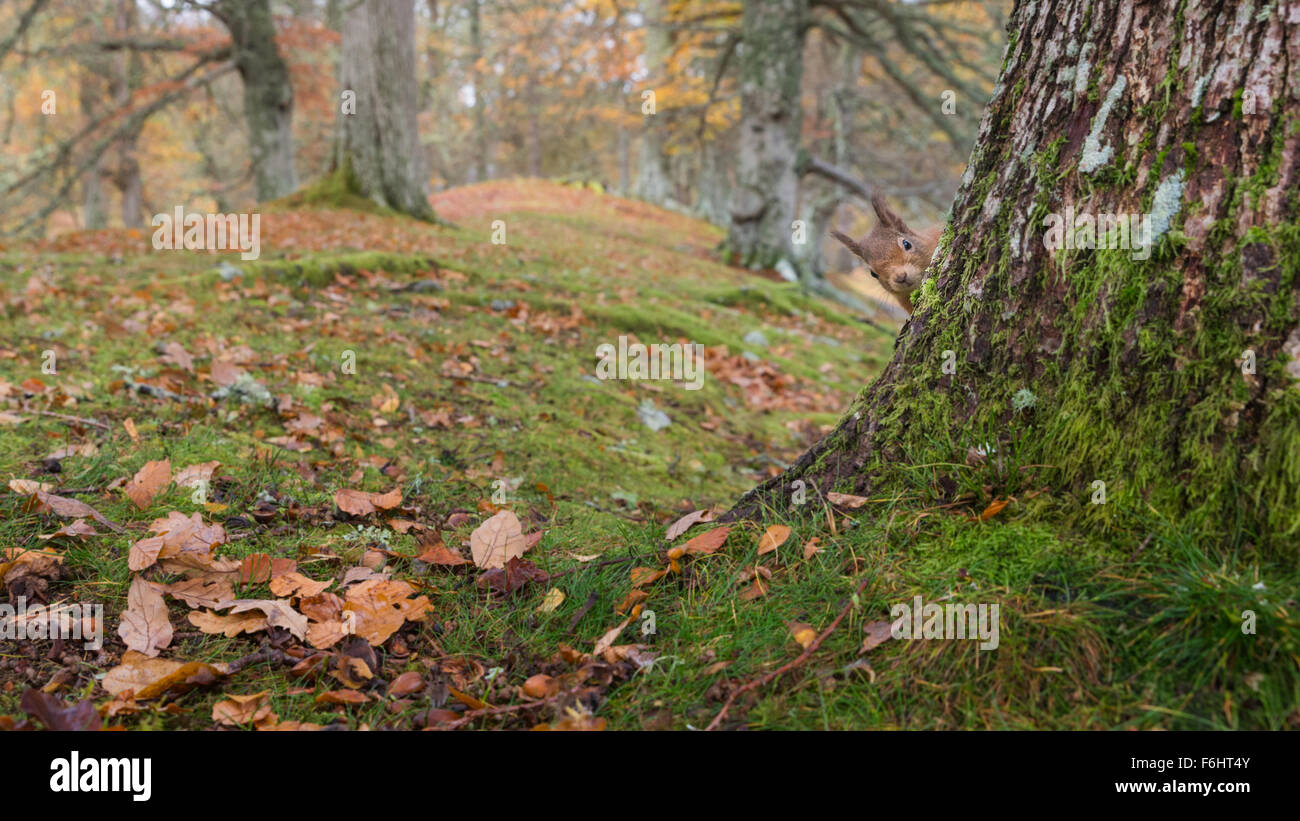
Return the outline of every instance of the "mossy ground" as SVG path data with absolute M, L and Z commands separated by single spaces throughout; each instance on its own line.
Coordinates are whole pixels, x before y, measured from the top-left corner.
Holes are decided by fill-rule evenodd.
M 494 480 L 520 480 L 508 507 L 545 536 L 528 556 L 555 577 L 504 600 L 488 598 L 462 573 L 393 557 L 390 570 L 417 583 L 434 604 L 428 620 L 403 628 L 408 654 L 380 651 L 382 679 L 452 659 L 468 672 L 465 692 L 499 706 L 521 700 L 517 687 L 568 646 L 583 652 L 624 617 L 614 611 L 631 590 L 632 567 L 663 567 L 664 527 L 687 510 L 727 504 L 805 449 L 833 424 L 890 357 L 894 340 L 799 291 L 717 263 L 718 230 L 675 214 L 568 186 L 533 182 L 491 184 L 447 192 L 434 206 L 456 229 L 364 212 L 287 210 L 264 216 L 262 260 L 149 251 L 147 235 L 107 231 L 9 251 L 0 258 L 0 385 L 12 385 L 4 408 L 25 421 L 0 427 L 0 473 L 70 489 L 128 531 L 57 544 L 67 572 L 50 593 L 105 605 L 106 653 L 48 660 L 48 644 L 0 642 L 0 714 L 19 714 L 18 697 L 66 669 L 62 695 L 108 701 L 96 682 L 124 650 L 115 633 L 130 579 L 126 548 L 172 509 L 236 523 L 222 554 L 290 557 L 315 579 L 335 576 L 376 543 L 406 558 L 418 552 L 414 537 L 383 526 L 362 534 L 330 513 L 335 489 L 402 490 L 408 517 L 442 528 L 446 544 L 458 546 L 490 511 Z M 845 621 L 807 662 L 732 711 L 729 725 L 762 728 L 1279 728 L 1300 722 L 1295 568 L 1242 564 L 1197 543 L 1180 524 L 1135 514 L 1106 528 L 1061 526 L 1031 468 L 1002 464 L 944 469 L 918 459 L 896 465 L 898 493 L 844 513 L 815 502 L 734 529 L 725 547 L 646 587 L 656 632 L 643 636 L 634 621 L 619 641 L 645 643 L 658 656 L 653 665 L 605 685 L 596 714 L 618 729 L 706 726 L 732 688 L 799 655 L 791 624 L 825 628 L 868 576 Z M 290 678 L 284 667 L 260 664 L 174 699 L 175 711 L 147 710 L 110 721 L 131 728 L 210 728 L 212 703 L 231 694 L 268 690 L 280 719 L 405 728 L 432 705 L 428 696 L 345 707 L 316 705 L 313 693 L 339 685 Z M 860 655 L 864 628 L 914 596 L 1001 605 L 1000 647 L 981 652 L 969 641 L 890 641 Z M 696 392 L 668 383 L 594 381 L 596 346 L 622 335 L 648 342 L 698 341 L 736 358 Z M 223 464 L 209 510 L 193 504 L 190 489 L 170 487 L 141 511 L 109 484 L 164 456 L 177 468 L 214 459 Z M 227 660 L 251 653 L 266 634 L 229 639 L 188 631 L 185 605 L 168 599 L 180 635 L 162 655 L 181 660 Z M 211 360 L 233 355 L 276 399 L 274 407 L 207 398 Z M 21 495 L 0 494 L 0 540 L 32 548 L 58 521 L 26 511 Z M 476 727 L 520 727 L 557 718 L 550 706 L 478 720 Z M 785 520 L 794 533 L 775 553 L 757 553 L 762 527 Z M 335 435 L 295 435 L 288 424 L 303 409 L 320 415 Z M 196 358 L 194 373 L 160 359 L 159 347 L 175 341 Z M 654 432 L 637 415 L 648 399 L 673 422 Z M 51 474 L 50 451 L 94 442 L 94 455 L 65 457 Z M 998 494 L 1015 500 L 988 521 L 970 520 Z M 770 576 L 765 596 L 743 596 L 757 567 Z M 108 430 L 32 413 L 37 409 L 97 420 Z M 130 391 L 141 382 L 192 400 L 176 401 Z M 566 594 L 553 612 L 538 610 L 549 586 Z M 58 374 L 41 373 L 42 351 L 57 351 Z M 1242 610 L 1259 614 L 1255 636 L 1240 631 Z M 230 281 L 214 270 L 218 258 L 243 270 Z M 265 584 L 240 588 L 243 598 L 269 597 Z M 492 244 L 494 219 L 505 223 L 505 244 Z M 346 350 L 357 355 L 354 375 L 340 368 Z M 292 506 L 317 512 L 298 520 L 285 513 Z M 806 558 L 802 547 L 815 536 L 821 550 Z M 743 341 L 759 329 L 767 346 Z

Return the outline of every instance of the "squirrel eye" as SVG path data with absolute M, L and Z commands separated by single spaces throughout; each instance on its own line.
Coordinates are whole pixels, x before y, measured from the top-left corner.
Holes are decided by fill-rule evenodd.
M 878 275 L 877 274 L 874 270 L 870 270 L 870 275 L 874 278 L 879 279 Z
M 912 244 L 907 239 L 903 239 L 901 244 L 904 250 L 910 251 L 912 248 Z

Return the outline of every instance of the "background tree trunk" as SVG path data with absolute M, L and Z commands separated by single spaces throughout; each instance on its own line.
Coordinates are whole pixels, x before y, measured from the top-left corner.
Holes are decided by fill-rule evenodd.
M 1004 66 L 952 211 L 954 216 L 890 364 L 859 398 L 839 427 L 785 472 L 744 497 L 731 515 L 746 514 L 761 502 L 789 505 L 793 480 L 804 479 L 812 488 L 889 495 L 919 475 L 943 487 L 969 468 L 988 478 L 993 496 L 1048 487 L 1031 505 L 1100 531 L 1116 523 L 1154 514 L 1186 523 L 1210 544 L 1239 552 L 1295 556 L 1300 528 L 1300 184 L 1300 3 L 1290 0 L 1261 15 L 1243 2 L 1180 4 L 1041 0 L 1016 3 Z M 1044 219 L 1070 208 L 1077 214 L 1139 214 L 1149 219 L 1156 242 L 1148 260 L 1129 250 L 1046 250 Z
M 658 107 L 666 101 L 656 99 L 656 113 L 643 116 L 637 174 L 634 190 L 635 197 L 657 204 L 663 204 L 672 198 L 672 188 L 665 151 L 666 131 L 663 114 Z M 650 75 L 648 85 L 658 87 L 664 83 L 666 64 L 671 52 L 671 38 L 667 27 L 665 3 L 661 0 L 643 0 L 640 7 L 645 20 L 645 59 Z
M 348 7 L 344 25 L 341 74 L 342 88 L 356 92 L 356 113 L 340 113 L 340 139 L 335 158 L 335 168 L 352 177 L 350 182 L 361 193 L 383 206 L 417 217 L 430 219 L 434 216 L 427 198 L 427 181 L 417 129 L 418 94 L 414 73 L 414 12 L 412 0 L 362 0 Z
M 144 124 L 142 120 L 137 125 L 123 133 L 117 142 L 117 167 L 113 178 L 121 196 L 121 218 L 124 226 L 132 227 L 144 224 L 143 205 L 143 186 L 138 158 L 138 140 Z M 133 51 L 122 51 L 116 62 L 113 86 L 114 103 L 120 110 L 128 105 L 134 92 L 139 88 L 143 71 L 139 55 Z M 115 17 L 115 31 L 122 36 L 129 36 L 138 26 L 138 9 L 134 0 L 119 0 Z
M 808 0 L 752 0 L 744 5 L 739 72 L 742 100 L 736 182 L 730 206 L 731 222 L 727 246 L 740 265 L 771 269 L 781 258 L 795 262 L 791 239 L 798 188 L 796 168 L 801 122 L 801 88 L 804 38 L 808 19 Z
M 268 0 L 223 0 L 213 8 L 230 32 L 234 47 L 233 59 L 243 83 L 245 117 L 258 200 L 266 201 L 290 194 L 299 187 L 294 158 L 292 125 L 294 97 L 287 66 L 279 54 L 275 41 L 276 31 Z
M 470 74 L 473 83 L 474 95 L 474 156 L 471 168 L 472 182 L 482 182 L 490 179 L 488 136 L 486 118 L 486 86 L 478 66 L 484 56 L 482 32 L 481 9 L 482 0 L 468 0 L 470 24 L 471 58 L 474 64 Z

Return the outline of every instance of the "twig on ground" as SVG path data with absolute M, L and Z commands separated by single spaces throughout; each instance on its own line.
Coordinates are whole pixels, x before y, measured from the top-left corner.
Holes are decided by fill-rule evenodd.
M 49 411 L 37 410 L 35 413 L 69 422 L 95 426 L 105 430 L 112 430 L 111 426 L 105 423 L 90 419 Z
M 829 626 L 811 642 L 798 657 L 782 666 L 740 687 L 731 693 L 721 709 L 707 727 L 706 731 L 715 730 L 721 723 L 730 708 L 739 697 L 745 693 L 763 686 L 806 662 L 836 628 L 853 607 L 853 596 Z M 855 595 L 861 593 L 872 580 L 869 576 L 859 584 L 855 591 Z

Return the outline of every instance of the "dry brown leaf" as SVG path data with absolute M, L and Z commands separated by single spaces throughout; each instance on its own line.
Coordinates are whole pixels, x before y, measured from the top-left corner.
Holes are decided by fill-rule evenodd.
M 211 611 L 196 611 L 189 614 L 188 619 L 196 627 L 206 634 L 222 634 L 230 639 L 242 633 L 255 633 L 267 628 L 267 620 L 266 616 L 256 612 L 246 612 L 229 615 L 218 614 Z
M 101 524 L 117 532 L 123 532 L 124 528 L 111 521 L 89 505 L 75 499 L 55 495 L 38 490 L 33 494 L 37 502 L 37 512 L 51 512 L 62 517 L 75 519 L 88 517 Z
M 439 532 L 434 531 L 421 534 L 417 539 L 417 546 L 422 547 L 422 552 L 414 558 L 418 560 L 430 564 L 445 566 L 454 566 L 471 563 L 454 550 L 445 545 Z
M 604 654 L 606 650 L 613 646 L 614 642 L 622 631 L 632 620 L 634 616 L 630 615 L 616 626 L 608 631 L 597 641 L 593 650 L 593 655 L 599 656 Z
M 333 582 L 332 580 L 316 581 L 297 571 L 277 575 L 271 579 L 269 587 L 272 593 L 277 596 L 286 597 L 292 596 L 313 597 L 325 591 Z
M 216 702 L 212 709 L 212 721 L 225 726 L 241 726 L 249 724 L 260 726 L 264 724 L 273 725 L 278 722 L 278 715 L 272 712 L 269 697 L 269 691 L 263 691 L 258 693 L 243 695 L 230 694 L 223 700 Z
M 374 646 L 381 645 L 397 631 L 406 620 L 420 620 L 431 605 L 427 596 L 420 596 L 414 599 L 407 598 L 416 591 L 406 582 L 387 579 L 369 579 L 347 590 L 344 613 L 353 612 L 355 633 Z
M 139 509 L 143 510 L 149 507 L 156 495 L 171 481 L 171 468 L 169 458 L 159 461 L 150 461 L 145 463 L 126 486 L 124 492 Z
M 806 650 L 816 638 L 817 634 L 816 630 L 809 624 L 800 622 L 789 623 L 789 627 L 792 637 Z
M 508 510 L 501 510 L 484 522 L 471 533 L 470 543 L 474 563 L 481 568 L 503 568 L 509 559 L 522 557 L 528 548 L 528 542 L 522 531 L 521 525 L 516 515 Z
M 337 507 L 342 511 L 354 516 L 364 516 L 379 510 L 386 510 L 394 508 L 401 504 L 401 490 L 400 486 L 384 494 L 348 489 L 342 489 L 335 492 L 334 501 Z
M 183 662 L 169 659 L 152 658 L 133 650 L 128 650 L 122 655 L 122 663 L 106 672 L 101 684 L 105 691 L 115 696 L 130 690 L 136 700 L 147 700 L 169 692 L 182 693 L 194 687 L 208 684 L 226 675 L 230 668 L 224 663 Z
M 822 548 L 819 545 L 820 541 L 820 537 L 811 537 L 805 544 L 803 547 L 803 558 L 808 559 L 820 552 Z
M 694 537 L 684 545 L 684 552 L 691 555 L 711 554 L 721 547 L 725 542 L 731 530 L 731 526 L 723 526 L 702 533 Z
M 38 534 L 37 538 L 43 540 L 48 540 L 61 537 L 75 538 L 100 534 L 84 519 L 76 519 L 76 520 L 61 527 L 52 533 L 48 534 Z
M 869 501 L 867 498 L 855 495 L 833 492 L 828 492 L 826 495 L 827 500 L 836 505 L 851 509 L 855 509 L 859 508 Z
M 758 555 L 764 555 L 774 551 L 790 537 L 791 529 L 787 526 L 778 524 L 768 527 L 764 534 L 760 539 L 758 549 Z
M 30 496 L 39 491 L 47 493 L 55 489 L 55 485 L 48 483 L 25 479 L 11 479 L 8 484 L 9 489 L 21 495 Z
M 888 621 L 877 621 L 867 624 L 864 628 L 865 637 L 859 653 L 865 653 L 893 638 L 893 624 Z
M 1000 500 L 994 499 L 978 517 L 979 521 L 986 521 L 999 513 L 1008 505 L 1010 500 Z
M 197 486 L 202 482 L 210 482 L 216 471 L 222 464 L 218 461 L 210 461 L 185 467 L 177 473 L 174 480 L 178 486 L 187 487 Z
M 156 585 L 136 575 L 128 592 L 128 609 L 122 613 L 118 632 L 127 647 L 150 657 L 156 657 L 160 651 L 169 645 L 173 636 L 173 629 L 170 623 L 166 604 Z
M 176 582 L 162 587 L 162 592 L 182 600 L 191 608 L 215 607 L 221 602 L 234 598 L 233 582 L 228 574 L 215 574 L 209 573 Z
M 370 699 L 365 694 L 355 690 L 334 690 L 320 693 L 315 699 L 315 703 L 320 704 L 326 704 L 351 705 L 367 703 Z
M 648 567 L 638 567 L 632 569 L 630 574 L 632 587 L 642 587 L 656 581 L 667 573 L 668 569 L 659 569 Z
M 264 613 L 270 626 L 283 627 L 298 639 L 305 639 L 308 625 L 307 618 L 293 609 L 287 600 L 240 600 L 227 600 L 219 604 L 218 609 L 231 608 L 231 615 L 237 614 L 255 609 Z
M 711 509 L 693 511 L 683 516 L 669 526 L 665 534 L 665 539 L 671 542 L 696 523 L 712 521 L 714 515 Z

